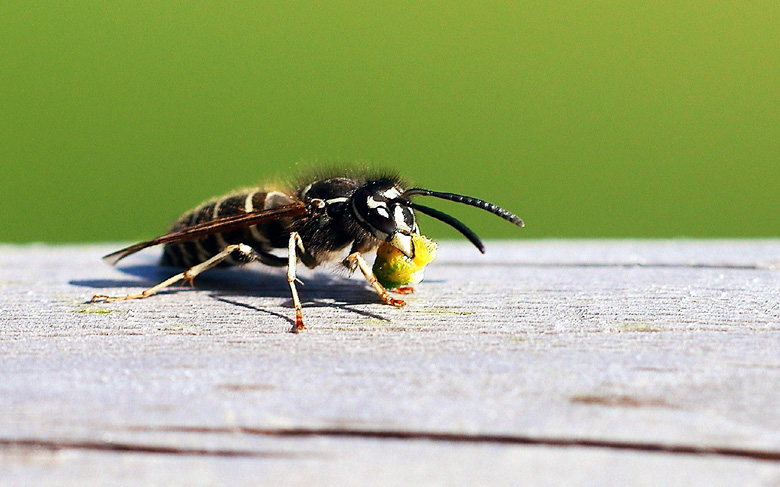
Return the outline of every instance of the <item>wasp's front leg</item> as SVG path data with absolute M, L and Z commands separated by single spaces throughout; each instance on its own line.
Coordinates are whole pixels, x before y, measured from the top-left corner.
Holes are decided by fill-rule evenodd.
M 352 269 L 359 268 L 368 282 L 383 301 L 387 304 L 397 307 L 402 307 L 406 305 L 405 301 L 398 299 L 392 298 L 384 287 L 380 284 L 360 252 L 354 252 L 347 257 L 345 261 L 347 268 Z

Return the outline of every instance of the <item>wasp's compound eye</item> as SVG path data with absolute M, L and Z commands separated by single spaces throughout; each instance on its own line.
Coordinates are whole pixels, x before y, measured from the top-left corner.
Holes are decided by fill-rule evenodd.
M 368 186 L 357 191 L 352 199 L 354 212 L 361 224 L 378 237 L 382 239 L 388 238 L 397 231 L 411 234 L 416 227 L 413 210 L 394 202 L 401 193 L 395 187 L 379 189 Z
M 353 197 L 353 207 L 358 220 L 373 233 L 379 233 L 389 235 L 394 232 L 394 224 L 392 216 L 390 212 L 389 201 L 380 193 L 373 192 L 366 188 L 361 188 Z

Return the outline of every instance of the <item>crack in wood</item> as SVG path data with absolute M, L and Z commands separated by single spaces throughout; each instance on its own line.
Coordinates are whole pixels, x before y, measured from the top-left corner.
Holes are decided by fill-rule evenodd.
M 495 434 L 468 434 L 424 431 L 380 430 L 340 428 L 285 428 L 269 429 L 245 427 L 226 428 L 192 427 L 173 427 L 140 427 L 128 428 L 132 431 L 143 431 L 212 434 L 241 434 L 290 438 L 299 437 L 320 437 L 441 442 L 483 444 L 487 443 L 513 445 L 542 446 L 564 448 L 590 448 L 668 454 L 732 457 L 771 462 L 780 462 L 780 451 L 731 447 L 706 446 L 593 439 L 561 438 Z
M 28 449 L 54 451 L 71 450 L 84 450 L 104 452 L 194 456 L 238 458 L 244 457 L 255 458 L 281 458 L 310 457 L 314 455 L 297 453 L 223 449 L 207 449 L 175 447 L 104 441 L 78 441 L 35 439 L 0 439 L 0 449 Z

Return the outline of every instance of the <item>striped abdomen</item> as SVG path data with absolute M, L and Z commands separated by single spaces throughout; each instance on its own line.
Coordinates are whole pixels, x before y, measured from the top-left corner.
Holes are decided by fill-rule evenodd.
M 183 267 L 190 267 L 206 260 L 220 252 L 228 245 L 242 243 L 250 246 L 259 252 L 266 252 L 272 248 L 282 248 L 287 246 L 289 234 L 283 221 L 273 221 L 267 223 L 215 234 L 196 240 L 165 244 L 161 264 Z M 276 191 L 268 192 L 256 189 L 248 189 L 222 197 L 211 200 L 181 216 L 171 228 L 172 232 L 221 217 L 249 212 L 257 210 L 274 208 L 292 203 L 292 199 L 284 193 Z M 232 254 L 221 265 L 229 266 L 243 263 Z

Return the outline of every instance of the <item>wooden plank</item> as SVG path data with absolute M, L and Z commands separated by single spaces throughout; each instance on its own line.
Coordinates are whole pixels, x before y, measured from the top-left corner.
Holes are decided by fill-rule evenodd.
M 260 475 L 278 484 L 439 483 L 543 484 L 616 485 L 689 485 L 692 479 L 711 485 L 774 485 L 780 478 L 780 241 L 571 241 L 491 242 L 484 257 L 466 244 L 446 242 L 404 310 L 383 306 L 359 279 L 302 270 L 304 313 L 310 330 L 298 336 L 287 333 L 293 313 L 283 272 L 258 268 L 211 272 L 198 278 L 195 291 L 181 287 L 146 300 L 98 305 L 85 303 L 91 295 L 133 292 L 169 276 L 171 270 L 154 267 L 155 251 L 140 254 L 118 269 L 103 265 L 99 257 L 118 246 L 1 246 L 0 260 L 0 485 L 23 483 L 101 485 L 112 479 L 161 484 L 177 479 L 196 486 L 220 479 L 254 484 Z

